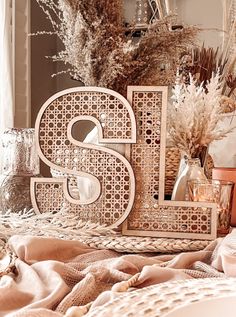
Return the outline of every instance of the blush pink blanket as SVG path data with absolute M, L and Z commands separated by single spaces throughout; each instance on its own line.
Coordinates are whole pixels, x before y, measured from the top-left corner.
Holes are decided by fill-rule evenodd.
M 113 251 L 92 249 L 77 241 L 69 241 L 52 238 L 25 236 L 12 236 L 9 241 L 9 247 L 17 256 L 15 264 L 16 268 L 13 272 L 0 277 L 0 316 L 23 317 L 62 317 L 71 306 L 79 306 L 94 302 L 91 309 L 109 300 L 109 290 L 119 288 L 120 282 L 130 280 L 135 274 L 140 273 L 134 286 L 140 288 L 171 280 L 211 277 L 236 277 L 236 230 L 224 238 L 213 241 L 205 250 L 174 255 L 153 255 L 120 254 Z

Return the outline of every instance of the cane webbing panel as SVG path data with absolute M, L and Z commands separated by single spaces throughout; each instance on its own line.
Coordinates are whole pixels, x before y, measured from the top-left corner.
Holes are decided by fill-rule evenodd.
M 213 206 L 206 206 L 204 207 L 200 204 L 194 204 L 194 207 L 183 202 L 164 201 L 165 171 L 165 159 L 162 167 L 160 164 L 166 153 L 165 140 L 161 138 L 166 136 L 161 129 L 165 129 L 166 121 L 167 94 L 164 87 L 129 87 L 129 100 L 135 113 L 137 124 L 137 143 L 131 145 L 130 161 L 136 177 L 136 194 L 134 204 L 123 229 L 124 234 L 148 235 L 162 237 L 182 237 L 197 238 L 198 235 L 204 238 L 215 238 L 215 230 L 216 225 L 215 216 L 212 211 Z
M 35 186 L 35 201 L 40 212 L 49 211 L 58 211 L 63 206 L 67 205 L 72 212 L 76 212 L 81 216 L 81 220 L 88 221 L 110 225 L 121 221 L 132 206 L 132 197 L 134 190 L 134 179 L 132 170 L 127 160 L 116 152 L 109 149 L 102 148 L 92 144 L 74 143 L 70 136 L 70 125 L 76 117 L 87 118 L 92 117 L 99 123 L 99 127 L 102 131 L 102 139 L 108 139 L 115 143 L 119 141 L 125 143 L 135 141 L 133 138 L 135 125 L 132 109 L 126 100 L 119 95 L 108 90 L 96 88 L 91 88 L 91 91 L 81 91 L 82 88 L 78 88 L 77 91 L 71 91 L 60 95 L 49 101 L 43 107 L 37 121 L 38 145 L 41 158 L 52 168 L 63 173 L 78 176 L 78 172 L 82 172 L 95 178 L 99 181 L 101 191 L 96 200 L 88 204 L 71 203 L 62 193 L 62 183 L 58 183 L 41 180 Z M 95 184 L 96 190 L 100 187 Z M 107 140 L 102 140 L 105 144 Z

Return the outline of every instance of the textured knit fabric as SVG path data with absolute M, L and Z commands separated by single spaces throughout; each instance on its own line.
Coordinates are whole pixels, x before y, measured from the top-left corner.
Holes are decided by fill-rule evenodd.
M 116 296 L 115 290 L 119 288 L 123 281 L 129 281 L 135 274 L 141 273 L 131 287 L 141 288 L 171 280 L 231 276 L 236 277 L 236 230 L 225 238 L 221 238 L 214 241 L 204 250 L 195 252 L 183 253 L 176 255 L 152 255 L 120 254 L 113 251 L 92 249 L 77 241 L 69 241 L 49 238 L 26 236 L 12 236 L 9 241 L 9 247 L 16 255 L 16 268 L 13 273 L 6 274 L 0 278 L 0 316 L 23 317 L 62 317 L 71 306 L 83 306 L 93 301 L 91 309 L 106 302 Z

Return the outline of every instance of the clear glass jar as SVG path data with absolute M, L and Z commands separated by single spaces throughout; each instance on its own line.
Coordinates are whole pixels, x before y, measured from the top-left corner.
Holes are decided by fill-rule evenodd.
M 39 158 L 36 150 L 34 129 L 21 129 L 11 128 L 13 129 L 8 129 L 3 133 L 1 147 L 2 151 L 0 189 L 0 209 L 3 213 L 9 210 L 13 212 L 18 212 L 24 209 L 30 210 L 32 207 L 30 196 L 30 180 L 32 176 L 39 176 Z
M 217 232 L 218 236 L 223 236 L 229 233 L 230 227 L 231 218 L 232 210 L 232 201 L 234 188 L 234 184 L 233 182 L 214 179 L 212 180 L 190 180 L 188 185 L 190 190 L 190 200 L 198 202 L 209 202 L 216 203 L 217 207 L 217 217 L 218 215 Z
M 179 171 L 173 190 L 171 200 L 180 201 L 182 201 L 189 200 L 188 185 L 188 181 L 191 180 L 207 180 L 207 178 L 201 165 L 200 159 L 196 158 L 188 159 L 185 155 L 181 160 L 180 164 Z M 183 167 L 184 164 L 184 169 Z

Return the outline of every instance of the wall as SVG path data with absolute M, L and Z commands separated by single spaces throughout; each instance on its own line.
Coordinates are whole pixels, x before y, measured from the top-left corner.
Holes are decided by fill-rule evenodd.
M 56 77 L 51 76 L 64 68 L 58 63 L 54 63 L 50 58 L 45 58 L 56 54 L 60 48 L 60 41 L 56 35 L 39 35 L 31 37 L 31 100 L 32 104 L 31 109 L 31 124 L 33 127 L 39 110 L 45 101 L 52 95 L 61 90 L 72 87 L 77 86 L 79 82 L 70 79 L 68 75 L 60 75 Z M 39 7 L 36 0 L 31 0 L 31 33 L 35 33 L 38 31 L 51 31 L 51 26 L 45 15 Z
M 56 84 L 56 80 L 51 80 L 51 75 L 56 72 L 56 64 L 45 58 L 45 56 L 49 56 L 55 54 L 57 50 L 56 45 L 56 36 L 38 35 L 40 36 L 32 36 L 31 39 L 31 112 L 32 114 L 31 119 L 31 123 L 33 127 L 34 125 L 35 119 L 39 110 L 42 105 L 57 89 Z M 38 31 L 42 31 L 51 30 L 50 25 L 44 14 L 37 4 L 36 0 L 32 0 L 31 3 L 31 33 L 35 33 Z
M 223 11 L 222 0 L 176 0 L 177 7 L 176 7 L 179 18 L 179 20 L 185 23 L 194 25 L 198 26 L 203 29 L 199 36 L 200 43 L 205 43 L 205 46 L 209 46 L 214 47 L 221 46 L 222 42 L 223 32 Z
M 14 126 L 22 128 L 23 127 L 29 127 L 31 123 L 31 101 L 30 88 L 31 82 L 30 57 L 31 53 L 30 44 L 30 39 L 28 35 L 30 32 L 30 0 L 23 0 L 19 1 L 15 0 L 12 2 L 13 6 L 13 16 L 12 20 L 13 24 L 13 32 L 12 36 L 14 45 L 13 51 L 13 55 L 14 89 L 14 102 L 15 106 L 14 117 Z
M 51 62 L 53 61 L 45 57 L 54 55 L 60 50 L 60 41 L 56 35 L 40 35 L 38 36 L 33 36 L 31 39 L 31 100 L 32 104 L 31 109 L 31 123 L 33 127 L 39 110 L 45 101 L 52 95 L 61 90 L 72 87 L 77 86 L 79 83 L 73 80 L 67 75 L 60 75 L 56 77 L 51 76 L 64 68 L 58 63 Z M 36 0 L 31 0 L 31 33 L 43 30 L 51 30 L 51 26 L 45 15 L 39 7 Z

